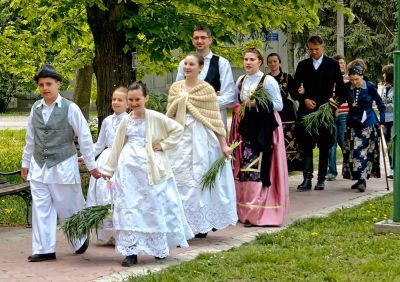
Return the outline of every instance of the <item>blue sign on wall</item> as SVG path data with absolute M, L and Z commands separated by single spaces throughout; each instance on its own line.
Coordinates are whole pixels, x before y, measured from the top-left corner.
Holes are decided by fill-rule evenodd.
M 267 39 L 267 41 L 279 41 L 279 34 L 277 33 L 271 32 L 273 33 L 270 33 Z

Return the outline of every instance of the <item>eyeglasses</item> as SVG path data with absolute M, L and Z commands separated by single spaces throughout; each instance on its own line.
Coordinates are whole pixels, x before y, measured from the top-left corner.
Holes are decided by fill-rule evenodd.
M 192 39 L 196 41 L 201 40 L 207 40 L 205 39 L 209 38 L 209 36 L 196 36 L 192 38 Z

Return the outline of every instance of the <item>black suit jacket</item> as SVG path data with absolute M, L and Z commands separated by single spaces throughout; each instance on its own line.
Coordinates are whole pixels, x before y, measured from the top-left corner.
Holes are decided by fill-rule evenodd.
M 335 87 L 335 95 L 344 98 L 346 93 L 343 81 L 343 77 L 340 71 L 339 63 L 335 60 L 327 56 L 323 56 L 322 62 L 316 71 L 313 65 L 313 59 L 309 58 L 301 61 L 297 66 L 294 79 L 295 81 L 296 93 L 295 97 L 299 102 L 298 119 L 318 109 L 324 103 L 328 102 L 329 98 L 333 97 L 334 89 Z M 307 109 L 303 101 L 308 98 L 315 101 L 317 105 L 313 110 Z M 302 83 L 305 91 L 304 95 L 298 94 L 297 90 L 301 85 Z

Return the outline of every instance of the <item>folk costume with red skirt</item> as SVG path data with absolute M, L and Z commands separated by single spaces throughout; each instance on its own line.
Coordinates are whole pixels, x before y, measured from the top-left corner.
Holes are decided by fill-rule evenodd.
M 255 107 L 246 107 L 244 116 L 240 119 L 238 115 L 234 115 L 231 128 L 230 141 L 237 140 L 242 142 L 235 152 L 234 171 L 238 215 L 240 222 L 261 226 L 279 226 L 283 224 L 288 206 L 288 173 L 282 125 L 280 117 L 277 111 L 282 108 L 282 100 L 278 85 L 274 78 L 259 71 L 253 75 L 246 75 L 239 78 L 237 83 L 239 100 L 242 104 L 256 89 L 265 88 L 269 96 L 268 107 L 264 108 L 259 105 Z

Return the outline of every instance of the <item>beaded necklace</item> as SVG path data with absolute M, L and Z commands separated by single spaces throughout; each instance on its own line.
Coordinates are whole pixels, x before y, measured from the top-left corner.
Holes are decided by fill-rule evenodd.
M 359 95 L 361 91 L 361 88 L 354 88 L 353 91 L 353 101 L 352 105 L 353 107 L 357 107 L 358 105 L 358 101 Z

